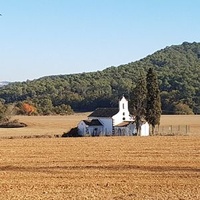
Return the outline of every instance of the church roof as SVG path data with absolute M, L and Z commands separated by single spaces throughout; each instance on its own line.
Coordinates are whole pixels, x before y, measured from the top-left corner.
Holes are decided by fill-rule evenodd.
M 89 115 L 88 117 L 109 117 L 107 118 L 112 117 L 119 112 L 119 109 L 117 108 L 97 108 L 94 112 Z
M 97 119 L 92 119 L 94 120 L 83 120 L 84 123 L 89 126 L 102 126 L 101 122 Z

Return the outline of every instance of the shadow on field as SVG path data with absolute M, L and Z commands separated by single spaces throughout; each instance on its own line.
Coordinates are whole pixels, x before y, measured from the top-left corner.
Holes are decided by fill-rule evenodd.
M 129 165 L 109 165 L 105 166 L 97 165 L 93 165 L 73 166 L 60 166 L 36 167 L 20 167 L 8 165 L 9 166 L 2 166 L 0 167 L 0 171 L 10 171 L 29 172 L 43 172 L 48 173 L 57 172 L 61 170 L 103 170 L 114 171 L 133 170 L 145 171 L 156 172 L 168 172 L 172 171 L 189 172 L 200 172 L 200 168 L 187 167 L 169 166 L 149 166 Z

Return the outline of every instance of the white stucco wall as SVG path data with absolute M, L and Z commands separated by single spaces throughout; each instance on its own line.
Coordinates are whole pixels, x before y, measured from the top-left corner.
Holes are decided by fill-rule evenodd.
M 98 119 L 101 123 L 103 126 L 102 135 L 112 135 L 112 131 L 113 127 L 112 125 L 113 121 L 112 118 L 98 117 L 94 118 L 96 117 L 91 117 L 89 118 L 90 120 L 94 119 Z
M 90 126 L 92 127 L 88 127 L 89 131 L 89 135 L 92 136 L 100 136 L 104 133 L 102 133 L 103 131 L 103 127 L 101 126 Z
M 77 125 L 78 129 L 78 134 L 81 136 L 92 136 L 103 135 L 103 126 L 89 126 L 87 125 L 82 121 Z
M 147 122 L 141 126 L 141 136 L 149 136 L 149 124 Z
M 82 136 L 84 136 L 84 135 L 86 131 L 86 127 L 84 122 L 82 121 L 80 121 L 77 126 L 78 128 L 78 134 Z
M 128 101 L 124 98 L 126 97 L 122 97 L 122 98 L 119 102 L 119 112 L 111 118 L 113 118 L 113 124 L 114 126 L 119 124 L 124 121 L 131 121 L 130 112 L 129 114 L 128 105 Z
M 134 123 L 130 123 L 128 126 L 124 127 L 115 127 L 115 131 L 114 135 L 117 136 L 132 136 L 136 135 L 136 125 Z

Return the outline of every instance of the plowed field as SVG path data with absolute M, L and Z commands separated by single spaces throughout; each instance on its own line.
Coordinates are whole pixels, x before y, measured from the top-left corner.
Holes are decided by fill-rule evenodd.
M 195 200 L 200 199 L 200 116 L 162 116 L 161 121 L 161 125 L 175 125 L 180 124 L 184 125 L 191 124 L 191 133 L 187 136 L 166 136 L 144 137 L 117 137 L 73 138 L 35 138 L 31 136 L 61 134 L 71 128 L 76 126 L 79 121 L 87 118 L 87 113 L 70 116 L 23 117 L 17 116 L 21 122 L 27 123 L 28 127 L 15 129 L 0 129 L 0 200 L 9 200 L 56 199 L 60 200 L 69 199 L 122 199 L 127 200 L 131 199 L 141 200 L 145 199 L 158 200 L 166 199 L 179 200 Z
M 0 199 L 24 200 L 25 199 L 104 199 L 151 199 L 195 200 L 200 199 L 200 137 L 196 136 L 160 137 L 109 137 L 87 138 L 42 138 L 20 139 L 0 139 Z

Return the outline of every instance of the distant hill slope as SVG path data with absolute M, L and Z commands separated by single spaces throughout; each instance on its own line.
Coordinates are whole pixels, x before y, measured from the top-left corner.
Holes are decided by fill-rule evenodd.
M 184 42 L 183 44 L 170 46 L 156 52 L 138 61 L 115 67 L 110 67 L 102 71 L 68 75 L 49 76 L 31 81 L 12 83 L 0 89 L 0 98 L 4 99 L 7 103 L 17 102 L 27 100 L 32 101 L 35 105 L 39 106 L 43 105 L 53 107 L 63 104 L 71 105 L 72 108 L 76 111 L 88 111 L 93 110 L 97 107 L 112 107 L 117 106 L 118 98 L 124 94 L 128 98 L 131 88 L 135 83 L 141 70 L 146 72 L 150 67 L 154 68 L 157 73 L 160 85 L 163 113 L 177 113 L 181 110 L 192 111 L 195 113 L 200 113 L 200 43 L 192 43 Z
M 0 87 L 10 84 L 9 83 L 8 81 L 0 81 Z

